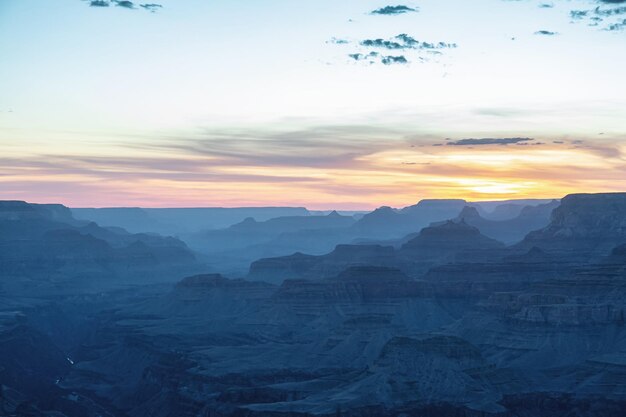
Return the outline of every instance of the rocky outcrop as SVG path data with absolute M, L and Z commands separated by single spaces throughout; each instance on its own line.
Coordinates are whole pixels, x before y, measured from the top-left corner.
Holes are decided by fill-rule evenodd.
M 563 256 L 576 257 L 582 261 L 604 255 L 608 255 L 615 246 L 626 242 L 626 193 L 609 193 L 607 194 L 574 194 L 566 196 L 561 202 L 560 206 L 553 211 L 550 224 L 543 229 L 529 234 L 517 247 L 522 248 L 528 248 L 535 246 L 547 252 L 558 254 Z
M 442 224 L 425 228 L 417 236 L 406 243 L 401 247 L 401 252 L 407 256 L 430 259 L 453 257 L 457 255 L 472 253 L 472 255 L 482 252 L 487 252 L 488 255 L 493 255 L 488 251 L 495 251 L 504 247 L 502 243 L 482 235 L 478 229 L 469 225 L 463 221 L 458 222 L 448 221 Z

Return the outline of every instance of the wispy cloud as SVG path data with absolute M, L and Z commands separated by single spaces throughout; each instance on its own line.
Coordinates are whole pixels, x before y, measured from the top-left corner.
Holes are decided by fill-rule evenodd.
M 434 138 L 406 128 L 358 125 L 331 125 L 279 130 L 275 128 L 205 129 L 192 136 L 151 137 L 150 141 L 126 140 L 104 150 L 97 146 L 81 150 L 39 153 L 25 146 L 21 154 L 1 156 L 0 198 L 16 197 L 41 201 L 61 201 L 76 205 L 111 205 L 130 204 L 163 206 L 190 205 L 246 205 L 295 204 L 316 207 L 369 207 L 382 204 L 403 205 L 427 196 L 439 197 L 492 198 L 496 196 L 558 196 L 575 189 L 602 190 L 601 183 L 615 187 L 626 186 L 626 165 L 620 150 L 610 140 L 568 139 L 539 141 L 524 137 L 469 138 L 449 141 L 450 146 L 430 146 Z M 545 142 L 543 146 L 510 146 Z
M 503 145 L 516 144 L 533 141 L 535 139 L 531 138 L 513 137 L 515 138 L 472 138 L 462 139 L 454 141 L 448 142 L 447 145 L 452 146 L 469 146 L 492 145 Z

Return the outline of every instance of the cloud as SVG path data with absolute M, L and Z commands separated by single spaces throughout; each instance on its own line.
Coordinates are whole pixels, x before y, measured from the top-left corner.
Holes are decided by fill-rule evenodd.
M 448 142 L 447 145 L 450 146 L 469 146 L 492 145 L 504 145 L 524 143 L 535 140 L 531 138 L 527 138 L 516 137 L 512 138 L 475 138 L 461 139 L 456 141 Z
M 575 9 L 569 10 L 569 16 L 573 23 L 579 22 L 583 22 L 592 27 L 598 27 L 598 29 L 608 31 L 616 31 L 624 29 L 626 26 L 621 16 L 626 15 L 626 5 L 626 0 L 581 0 L 581 2 L 585 2 L 589 4 L 589 8 L 585 9 Z M 559 34 L 546 30 L 536 31 L 535 35 L 553 36 Z M 540 3 L 537 7 L 544 8 L 553 8 L 555 3 Z M 520 2 L 523 0 L 501 0 L 509 2 Z M 563 0 L 559 3 L 569 3 Z
M 408 61 L 405 56 L 401 55 L 399 56 L 383 56 L 381 59 L 381 63 L 385 65 L 400 64 L 408 64 Z
M 361 41 L 360 45 L 367 47 L 379 48 L 392 49 L 405 49 L 408 47 L 395 41 L 384 40 L 379 38 L 380 39 L 368 39 Z
M 403 50 L 412 49 L 429 50 L 453 48 L 457 47 L 457 43 L 452 43 L 438 42 L 434 43 L 428 42 L 421 42 L 410 36 L 404 33 L 398 35 L 391 39 L 384 39 L 380 38 L 374 39 L 366 39 L 360 42 L 363 47 L 373 48 L 395 50 Z
M 573 19 L 583 19 L 583 18 L 588 16 L 589 12 L 588 10 L 571 10 L 570 13 L 570 17 Z
M 348 56 L 352 59 L 356 61 L 362 61 L 369 60 L 369 63 L 372 64 L 376 62 L 375 60 L 379 57 L 380 54 L 374 51 L 371 52 L 367 54 L 357 53 L 349 54 Z
M 136 5 L 134 2 L 127 0 L 87 0 L 90 7 L 96 7 L 103 8 L 111 6 L 113 4 L 119 7 L 132 10 L 137 9 Z M 153 13 L 164 7 L 160 4 L 154 3 L 144 3 L 139 5 L 139 7 L 145 10 Z
M 573 22 L 586 22 L 587 26 L 598 27 L 602 30 L 609 31 L 616 31 L 624 29 L 626 20 L 621 18 L 621 16 L 626 15 L 626 6 L 618 6 L 621 4 L 625 4 L 626 0 L 598 0 L 593 3 L 600 5 L 592 9 L 580 10 L 570 10 L 570 16 Z
M 395 6 L 386 6 L 382 8 L 376 9 L 369 14 L 378 15 L 394 15 L 405 14 L 411 12 L 416 12 L 419 10 L 416 8 L 409 7 L 405 5 L 399 5 Z
M 146 4 L 141 4 L 140 7 L 144 8 L 144 9 L 154 13 L 155 12 L 159 9 L 163 7 L 161 4 L 152 3 L 148 3 Z
M 621 22 L 619 22 L 611 24 L 605 28 L 605 30 L 610 31 L 620 31 L 626 28 L 626 19 L 625 19 Z
M 594 13 L 599 16 L 605 17 L 609 17 L 614 16 L 626 14 L 626 6 L 622 7 L 621 7 L 606 9 L 602 9 L 598 7 L 598 8 L 594 9 Z
M 340 38 L 334 37 L 332 37 L 327 43 L 335 44 L 340 45 L 344 44 L 348 44 L 350 43 L 348 40 Z
M 348 56 L 355 61 L 368 61 L 370 64 L 378 62 L 385 65 L 398 64 L 409 64 L 414 58 L 421 62 L 425 62 L 429 61 L 431 57 L 442 54 L 440 50 L 457 48 L 457 43 L 435 42 L 422 42 L 404 33 L 389 39 L 378 38 L 372 39 L 366 39 L 359 42 L 360 46 L 369 50 L 369 51 L 353 53 Z M 377 51 L 371 49 L 395 51 L 406 51 L 401 55 L 383 55 Z M 414 51 L 411 56 L 406 54 L 410 51 Z
M 135 7 L 134 3 L 132 1 L 124 0 L 113 0 L 119 8 L 120 7 L 121 7 L 129 9 L 134 9 Z

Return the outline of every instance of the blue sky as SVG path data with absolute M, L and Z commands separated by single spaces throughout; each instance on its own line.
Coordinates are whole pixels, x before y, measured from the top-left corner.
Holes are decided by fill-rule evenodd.
M 326 204 L 337 190 L 359 190 L 341 203 L 347 206 L 375 205 L 390 199 L 399 204 L 423 196 L 440 195 L 434 186 L 398 194 L 396 171 L 386 166 L 363 166 L 363 161 L 384 160 L 385 153 L 440 145 L 445 139 L 531 137 L 537 142 L 583 148 L 620 158 L 626 129 L 626 88 L 623 79 L 626 57 L 626 32 L 619 26 L 626 17 L 626 2 L 611 4 L 593 0 L 578 1 L 430 0 L 402 3 L 361 0 L 301 2 L 291 1 L 161 1 L 163 7 L 152 13 L 139 7 L 93 7 L 83 0 L 2 0 L 0 8 L 0 151 L 5 157 L 4 198 L 17 193 L 28 199 L 45 200 L 58 196 L 69 203 L 78 202 L 71 189 L 97 189 L 127 171 L 128 188 L 118 202 L 172 205 L 159 199 L 159 194 L 188 203 L 211 205 L 216 194 L 228 192 L 221 204 L 245 205 L 266 202 L 261 197 L 247 198 L 264 183 L 271 199 L 291 192 L 290 185 L 305 191 L 283 202 Z M 421 42 L 456 44 L 439 50 L 367 48 L 360 43 L 369 39 L 396 40 L 401 33 Z M 558 185 L 542 183 L 527 189 L 481 186 L 483 190 L 501 190 L 495 195 L 542 194 L 583 186 L 576 182 Z M 186 169 L 176 168 L 185 181 L 159 175 L 197 157 L 206 163 L 199 173 L 210 177 L 189 180 Z M 359 165 L 358 176 L 342 184 L 338 172 L 319 190 L 330 167 L 339 171 Z M 369 12 L 390 5 L 404 5 L 417 11 L 394 15 L 374 15 Z M 234 178 L 219 189 L 210 188 L 213 178 L 230 178 L 229 168 L 246 177 Z M 409 62 L 383 65 L 381 56 L 403 56 Z M 476 191 L 461 185 L 450 194 L 476 196 Z M 121 171 L 117 163 L 120 156 L 137 159 Z M 349 55 L 377 52 L 378 57 L 356 61 Z M 161 160 L 138 173 L 133 167 L 155 158 Z M 61 158 L 53 172 L 40 161 Z M 587 11 L 586 17 L 573 19 L 571 11 Z M 84 162 L 91 156 L 101 158 L 97 164 Z M 233 156 L 246 161 L 229 165 Z M 616 13 L 597 14 L 595 7 Z M 409 155 L 436 164 L 426 156 Z M 82 193 L 99 205 L 104 202 Z M 292 181 L 303 176 L 311 181 Z

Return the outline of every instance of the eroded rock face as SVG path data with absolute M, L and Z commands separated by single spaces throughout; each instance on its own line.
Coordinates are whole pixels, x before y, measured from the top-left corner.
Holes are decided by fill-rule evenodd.
M 560 206 L 554 210 L 550 224 L 542 230 L 529 234 L 519 246 L 524 248 L 535 246 L 549 252 L 559 253 L 565 256 L 582 256 L 586 259 L 609 254 L 614 247 L 626 242 L 626 193 L 613 193 L 611 194 L 574 194 L 566 196 L 561 202 Z

